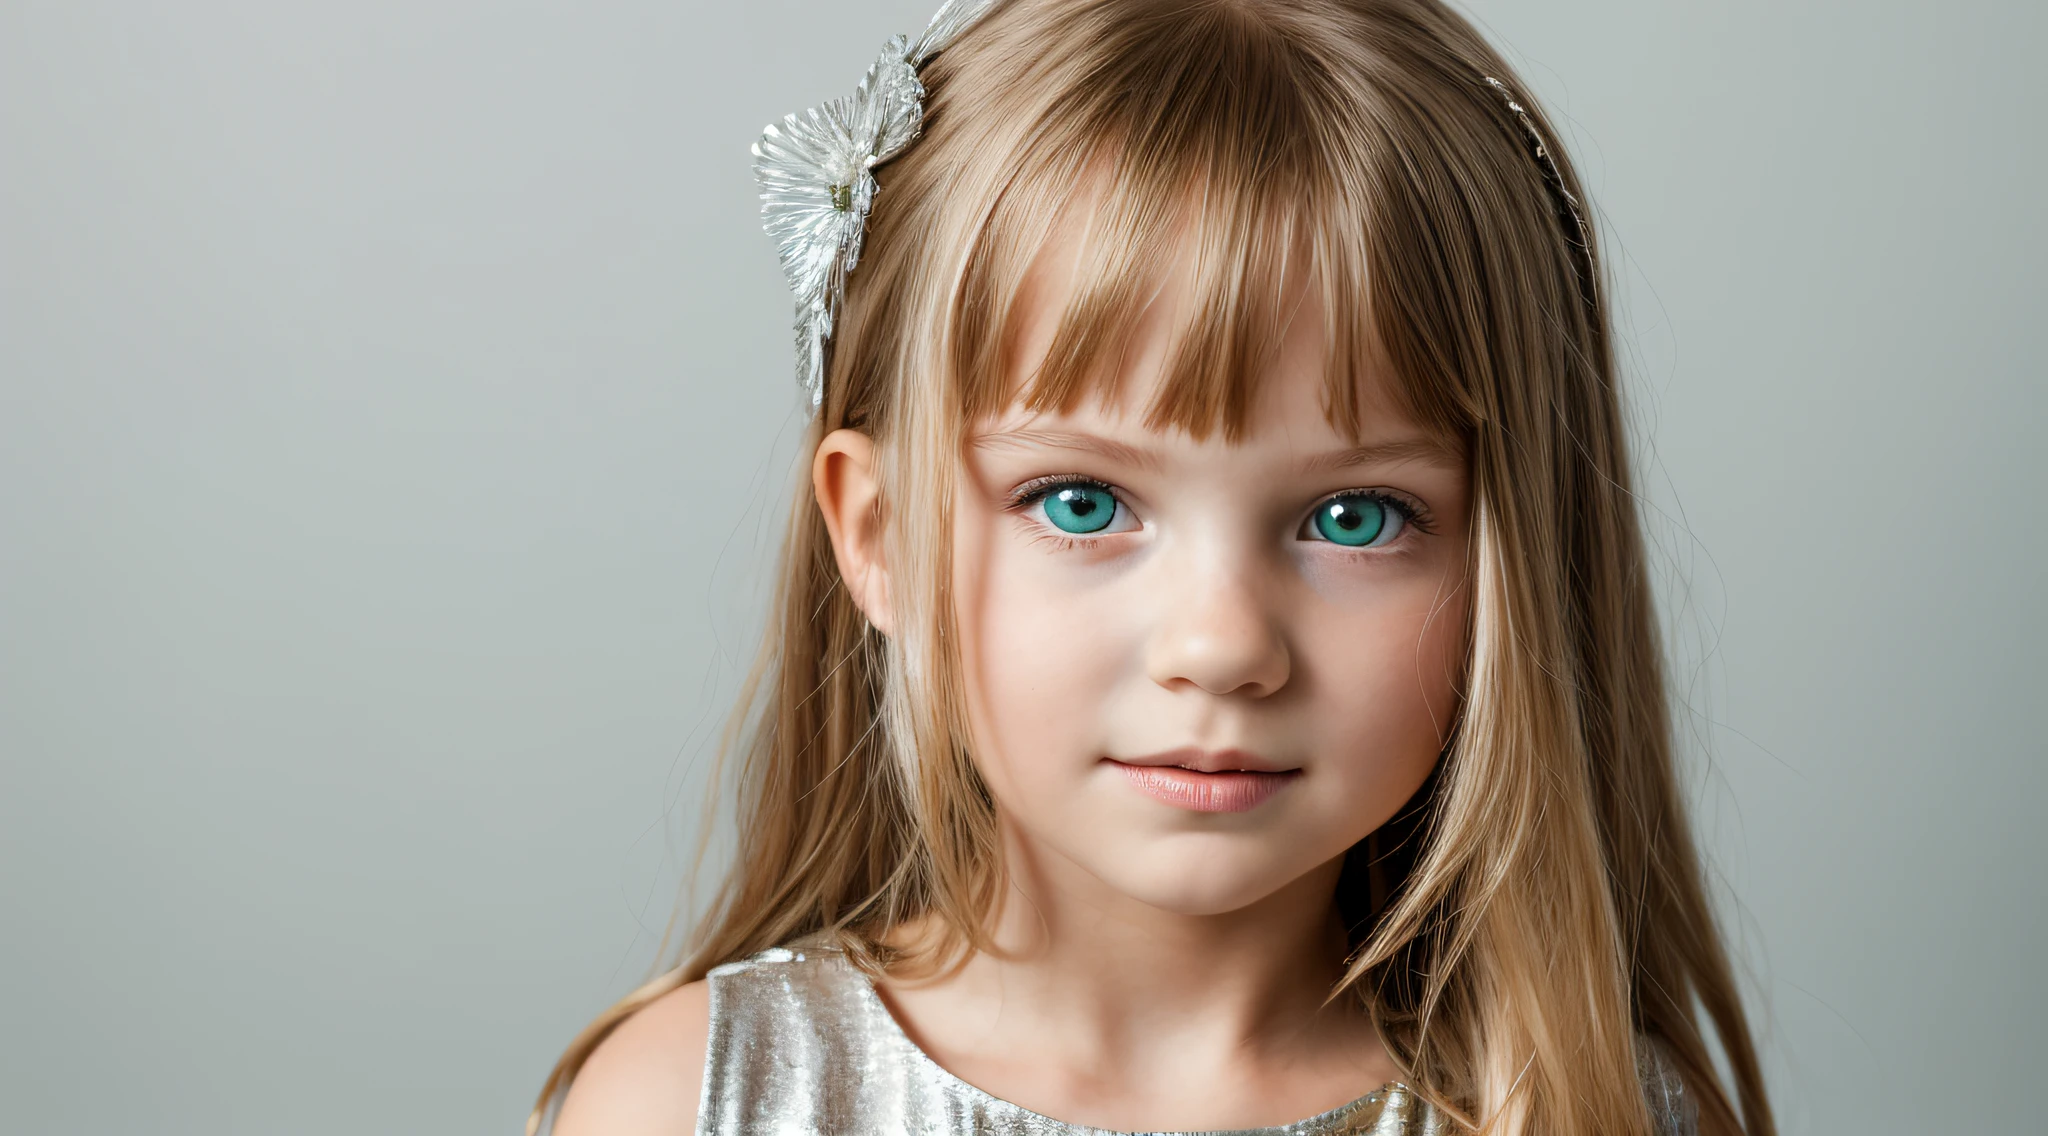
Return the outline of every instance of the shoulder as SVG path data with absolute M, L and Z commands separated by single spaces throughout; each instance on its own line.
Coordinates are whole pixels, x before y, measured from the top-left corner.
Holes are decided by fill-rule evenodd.
M 775 1081 L 785 1063 L 750 1060 L 766 1049 L 785 1049 L 818 1062 L 829 1062 L 846 1043 L 835 1027 L 860 1016 L 863 982 L 840 951 L 818 940 L 804 940 L 710 969 L 705 979 L 668 992 L 630 1015 L 594 1050 L 572 1082 L 553 1127 L 552 1136 L 688 1136 L 700 1128 L 699 1109 L 711 1089 L 718 1098 L 787 1094 L 793 1087 Z
M 553 1129 L 555 1136 L 686 1136 L 696 1128 L 710 1018 L 710 983 L 700 980 L 667 993 L 631 1015 L 596 1048 L 574 1079 Z

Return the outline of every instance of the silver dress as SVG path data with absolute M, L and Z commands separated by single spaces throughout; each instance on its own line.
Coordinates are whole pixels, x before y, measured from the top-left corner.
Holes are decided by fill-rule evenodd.
M 835 948 L 806 943 L 795 949 L 774 949 L 709 971 L 710 1023 L 697 1136 L 1130 1136 L 1053 1119 L 982 1092 L 944 1070 L 905 1035 L 867 978 Z M 1206 1136 L 1445 1136 L 1451 1129 L 1439 1112 L 1406 1087 L 1395 1082 L 1321 1115 L 1283 1126 L 1213 1133 Z M 1644 1070 L 1652 1108 L 1666 1136 L 1687 1136 L 1686 1108 L 1675 1079 L 1654 1059 Z

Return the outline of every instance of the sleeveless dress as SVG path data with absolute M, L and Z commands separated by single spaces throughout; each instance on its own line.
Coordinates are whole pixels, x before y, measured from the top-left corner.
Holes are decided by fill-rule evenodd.
M 1055 1120 L 990 1095 L 947 1072 L 907 1038 L 870 982 L 836 947 L 804 942 L 793 948 L 776 948 L 709 971 L 710 1025 L 696 1136 L 1137 1136 Z M 1148 1136 L 1448 1136 L 1452 1129 L 1439 1112 L 1405 1086 L 1395 1082 L 1328 1112 L 1279 1127 Z M 1652 1056 L 1641 1070 L 1660 1136 L 1692 1136 L 1694 1126 L 1678 1080 L 1661 1061 Z

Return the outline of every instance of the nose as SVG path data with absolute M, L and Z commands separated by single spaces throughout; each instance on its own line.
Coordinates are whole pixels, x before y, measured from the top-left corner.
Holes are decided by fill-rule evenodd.
M 1279 690 L 1290 677 L 1291 661 L 1286 639 L 1269 596 L 1271 587 L 1253 565 L 1213 564 L 1188 570 L 1179 580 L 1161 583 L 1159 617 L 1147 646 L 1145 660 L 1149 678 L 1167 689 L 1197 688 L 1212 694 L 1264 698 Z

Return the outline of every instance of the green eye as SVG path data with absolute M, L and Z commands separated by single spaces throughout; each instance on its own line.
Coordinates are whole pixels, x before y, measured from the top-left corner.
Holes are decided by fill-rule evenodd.
M 1115 496 L 1105 489 L 1092 485 L 1070 484 L 1048 494 L 1041 500 L 1045 516 L 1056 528 L 1071 534 L 1087 534 L 1101 531 L 1109 525 L 1116 514 L 1117 504 Z
M 1381 498 L 1366 494 L 1344 494 L 1329 499 L 1319 505 L 1313 516 L 1313 528 L 1322 538 L 1346 547 L 1365 547 L 1391 539 L 1401 531 L 1404 519 Z

